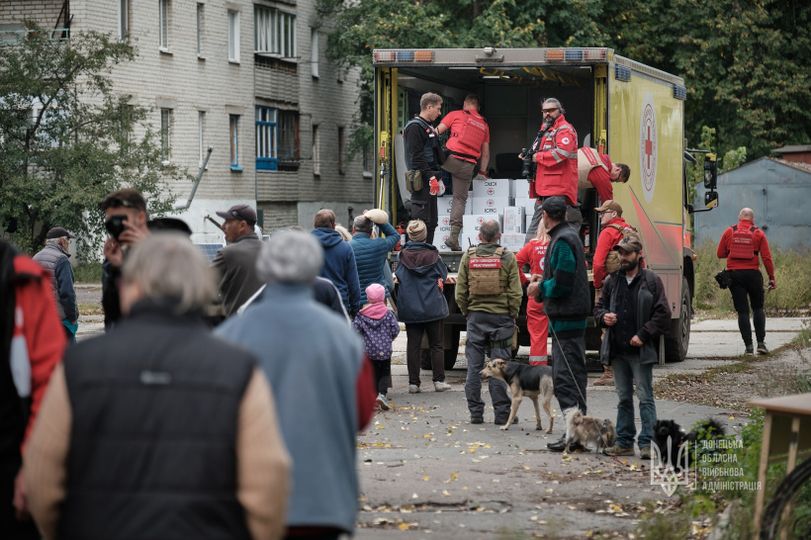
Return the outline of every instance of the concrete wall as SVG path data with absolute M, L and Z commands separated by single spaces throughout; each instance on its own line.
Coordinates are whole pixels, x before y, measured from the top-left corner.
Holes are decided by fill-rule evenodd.
M 742 207 L 751 207 L 755 213 L 755 222 L 767 234 L 770 246 L 788 249 L 811 249 L 811 214 L 808 210 L 808 202 L 811 198 L 811 172 L 767 158 L 762 158 L 718 176 L 718 187 L 720 205 L 712 211 L 695 214 L 695 242 L 697 246 L 708 241 L 715 245 L 725 229 L 737 222 L 737 215 Z M 704 189 L 702 185 L 698 190 L 695 204 L 696 208 L 703 208 Z

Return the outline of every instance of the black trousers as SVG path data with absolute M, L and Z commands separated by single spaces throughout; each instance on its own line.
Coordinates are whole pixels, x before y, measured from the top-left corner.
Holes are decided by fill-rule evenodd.
M 410 204 L 410 215 L 411 219 L 419 219 L 426 223 L 427 235 L 426 242 L 432 245 L 435 231 L 438 224 L 438 215 L 437 198 L 429 194 L 428 179 L 424 180 L 425 185 L 421 191 L 412 194 Z
M 734 307 L 738 315 L 738 327 L 744 342 L 747 346 L 752 345 L 752 330 L 749 319 L 751 307 L 757 342 L 763 342 L 765 338 L 765 320 L 763 276 L 759 270 L 730 270 L 731 283 L 729 288 L 732 296 Z
M 380 394 L 386 395 L 389 387 L 391 387 L 391 359 L 380 361 L 378 360 L 372 361 L 374 372 L 376 390 Z
M 406 323 L 407 345 L 407 364 L 409 381 L 410 385 L 420 386 L 421 352 L 422 335 L 427 334 L 434 382 L 445 381 L 443 344 L 442 343 L 443 333 L 442 320 L 437 320 L 424 323 Z
M 560 405 L 561 413 L 572 407 L 578 407 L 583 414 L 587 414 L 586 400 L 587 372 L 585 354 L 585 330 L 568 330 L 552 334 L 552 363 L 554 383 L 554 393 Z M 550 320 L 550 329 L 553 324 Z

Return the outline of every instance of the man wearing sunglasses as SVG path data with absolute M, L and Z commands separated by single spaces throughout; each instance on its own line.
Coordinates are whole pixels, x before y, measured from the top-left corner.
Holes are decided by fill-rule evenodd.
M 146 202 L 142 195 L 135 189 L 125 188 L 108 194 L 99 206 L 104 213 L 105 227 L 109 235 L 104 246 L 104 258 L 102 280 L 102 305 L 104 313 L 105 330 L 121 318 L 120 300 L 118 289 L 125 254 L 132 246 L 147 237 L 150 233 L 147 223 L 148 217 Z
M 578 177 L 577 155 L 578 141 L 576 129 L 565 119 L 563 105 L 555 98 L 548 98 L 543 101 L 541 106 L 543 118 L 540 130 L 530 150 L 536 167 L 534 182 L 530 182 L 530 198 L 536 198 L 535 209 L 527 235 L 528 240 L 535 236 L 542 212 L 541 204 L 544 199 L 554 196 L 562 196 L 573 210 L 577 205 Z M 567 213 L 567 221 L 577 221 L 570 217 L 571 211 Z

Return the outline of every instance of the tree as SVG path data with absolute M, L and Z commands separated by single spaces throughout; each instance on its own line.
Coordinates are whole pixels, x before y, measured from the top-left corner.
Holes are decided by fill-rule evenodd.
M 151 214 L 159 214 L 169 209 L 172 203 L 166 181 L 189 177 L 183 170 L 161 164 L 161 150 L 152 128 L 145 122 L 147 110 L 130 102 L 130 96 L 115 95 L 109 75 L 114 65 L 133 59 L 135 52 L 130 45 L 112 40 L 106 35 L 94 32 L 73 34 L 69 40 L 53 38 L 47 30 L 28 23 L 26 36 L 16 43 L 0 48 L 0 210 L 0 222 L 20 249 L 32 251 L 42 244 L 48 228 L 57 225 L 76 231 L 83 246 L 95 245 L 103 232 L 103 217 L 97 206 L 105 194 L 125 184 L 141 190 L 149 202 Z

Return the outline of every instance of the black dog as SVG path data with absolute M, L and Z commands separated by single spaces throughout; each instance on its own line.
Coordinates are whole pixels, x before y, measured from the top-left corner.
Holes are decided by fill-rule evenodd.
M 673 466 L 674 470 L 678 471 L 686 464 L 688 456 L 684 455 L 681 460 L 678 459 L 679 453 L 685 442 L 690 442 L 694 451 L 699 440 L 713 440 L 723 438 L 725 434 L 725 427 L 715 419 L 709 418 L 697 422 L 689 433 L 685 433 L 679 424 L 672 420 L 657 420 L 654 429 L 654 441 L 659 449 L 661 457 L 661 462 Z M 668 436 L 671 440 L 668 446 Z M 689 457 L 694 458 L 695 454 Z

